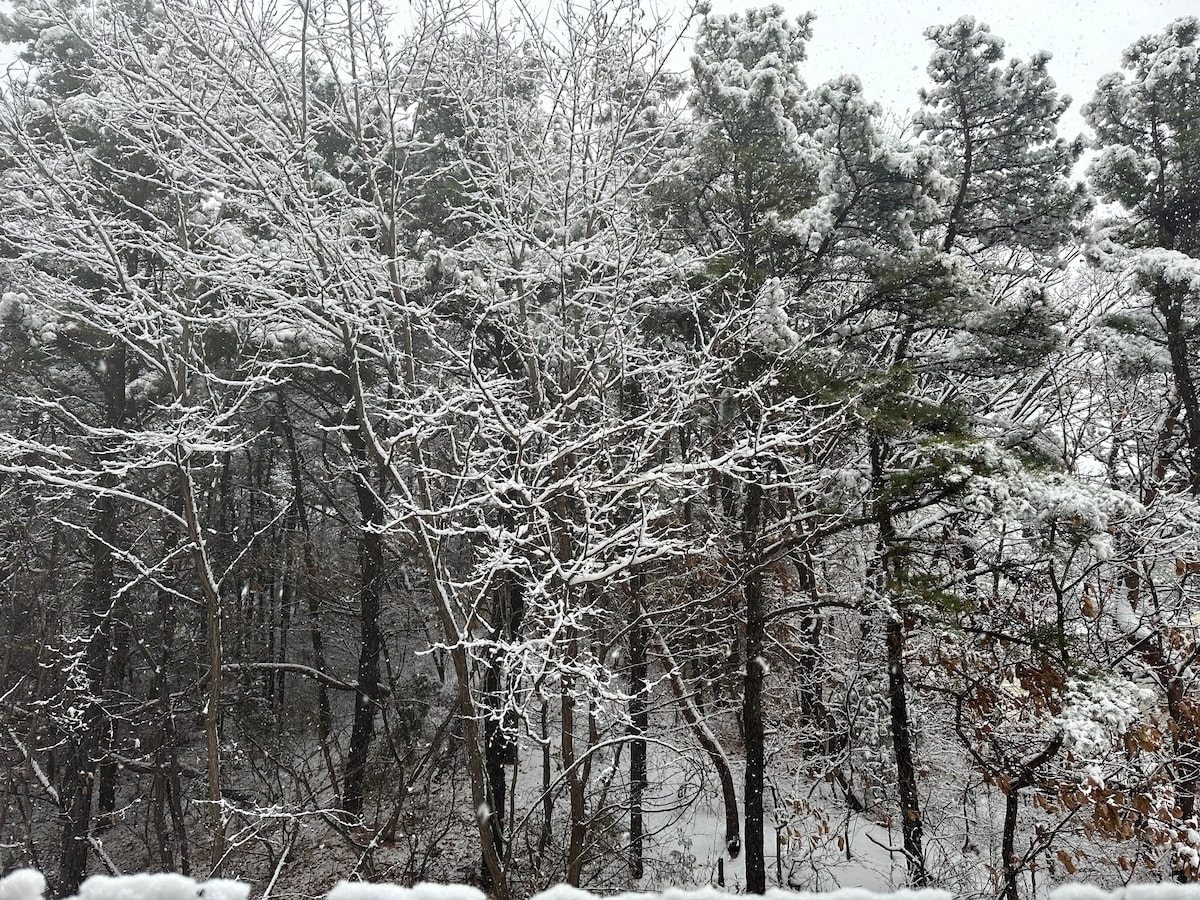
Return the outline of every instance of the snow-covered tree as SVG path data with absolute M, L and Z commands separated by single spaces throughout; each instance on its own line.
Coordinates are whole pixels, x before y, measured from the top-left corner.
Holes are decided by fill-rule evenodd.
M 1097 330 L 1097 346 L 1118 349 L 1109 370 L 1119 391 L 1141 391 L 1138 402 L 1109 416 L 1113 480 L 1139 496 L 1156 523 L 1152 542 L 1132 533 L 1128 540 L 1129 556 L 1116 626 L 1156 676 L 1171 733 L 1171 790 L 1181 837 L 1196 813 L 1198 734 L 1190 706 L 1190 634 L 1182 607 L 1195 527 L 1194 497 L 1200 487 L 1200 408 L 1195 385 L 1195 323 L 1200 250 L 1195 182 L 1200 149 L 1195 133 L 1200 23 L 1189 16 L 1135 42 L 1122 56 L 1122 70 L 1103 77 L 1083 115 L 1094 130 L 1098 155 L 1088 173 L 1105 206 L 1089 245 L 1096 262 L 1124 287 Z M 1177 868 L 1190 875 L 1196 873 L 1194 846 L 1184 837 L 1178 841 Z M 1149 419 L 1136 439 L 1132 430 L 1135 417 Z M 1133 440 L 1141 445 L 1135 458 Z

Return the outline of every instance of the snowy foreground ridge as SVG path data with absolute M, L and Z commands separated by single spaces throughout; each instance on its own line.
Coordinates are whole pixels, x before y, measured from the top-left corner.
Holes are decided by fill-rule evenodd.
M 248 884 L 232 880 L 197 881 L 181 875 L 161 873 L 127 875 L 114 877 L 99 875 L 88 878 L 81 887 L 77 900 L 248 900 L 251 888 Z M 342 881 L 329 890 L 325 900 L 484 900 L 485 895 L 477 889 L 462 885 L 419 884 L 414 887 Z M 1142 884 L 1111 891 L 1080 884 L 1067 884 L 1050 889 L 1049 900 L 1200 900 L 1200 885 Z M 953 893 L 937 890 L 902 890 L 891 893 L 880 893 L 861 889 L 847 888 L 825 893 L 814 893 L 767 890 L 766 900 L 939 900 L 952 900 Z M 23 869 L 0 878 L 0 900 L 44 900 L 46 884 L 42 875 L 33 869 Z M 657 894 L 633 893 L 614 895 L 608 900 L 722 900 L 732 896 L 713 888 L 687 890 L 669 889 Z M 533 896 L 532 900 L 598 900 L 597 895 L 567 886 L 558 886 Z

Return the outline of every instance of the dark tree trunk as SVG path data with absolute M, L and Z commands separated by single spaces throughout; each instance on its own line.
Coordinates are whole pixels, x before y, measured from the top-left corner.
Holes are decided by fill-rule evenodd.
M 87 870 L 94 790 L 97 785 L 104 729 L 101 699 L 106 686 L 108 665 L 112 650 L 113 606 L 115 571 L 113 548 L 118 544 L 117 502 L 110 494 L 101 493 L 92 506 L 90 547 L 91 568 L 85 588 L 89 637 L 83 658 L 83 669 L 89 683 L 89 695 L 82 700 L 83 714 L 80 730 L 68 737 L 65 763 L 63 768 L 64 782 L 60 795 L 63 814 L 59 896 L 76 895 Z M 112 428 L 123 427 L 126 415 L 126 361 L 124 349 L 119 344 L 106 356 L 102 374 L 107 425 Z M 116 486 L 116 476 L 104 475 L 101 484 L 110 489 Z M 99 446 L 95 455 L 102 459 L 109 449 Z
M 648 630 L 642 605 L 645 582 L 645 575 L 639 572 L 634 578 L 631 586 L 633 623 L 629 633 L 630 651 L 630 786 L 630 863 L 632 876 L 635 880 L 643 878 L 644 836 L 643 805 L 648 782 L 646 734 L 649 726 L 647 699 L 648 665 L 647 660 Z
M 895 609 L 888 601 L 898 565 L 896 557 L 897 539 L 891 508 L 881 494 L 884 488 L 884 459 L 887 451 L 880 437 L 872 436 L 870 442 L 872 480 L 876 494 L 874 512 L 878 522 L 879 537 L 875 561 L 875 590 L 887 621 L 885 632 L 889 712 L 894 758 L 897 769 L 897 783 L 903 847 L 907 860 L 910 887 L 926 887 L 928 879 L 923 850 L 923 821 L 920 808 L 918 780 L 912 746 L 912 728 L 907 705 L 904 608 L 897 598 Z
M 748 487 L 744 513 L 743 559 L 748 571 L 743 580 L 743 593 L 745 605 L 746 643 L 742 716 L 745 735 L 745 766 L 744 828 L 746 879 L 746 893 L 762 895 L 766 890 L 766 875 L 764 845 L 765 726 L 763 712 L 763 688 L 766 672 L 766 661 L 764 655 L 765 615 L 765 601 L 757 548 L 762 508 L 763 493 L 761 485 L 755 482 Z
M 560 710 L 562 735 L 561 740 L 561 751 L 568 789 L 570 816 L 570 825 L 567 862 L 567 884 L 573 887 L 580 887 L 584 862 L 584 845 L 586 834 L 585 784 L 580 772 L 575 747 L 575 679 L 570 670 L 578 658 L 578 638 L 574 628 L 569 626 L 565 631 L 564 672 L 561 679 Z
M 516 718 L 506 710 L 506 698 L 503 688 L 503 661 L 498 651 L 489 659 L 484 680 L 484 701 L 488 709 L 484 724 L 484 758 L 488 787 L 488 820 L 497 856 L 503 858 L 505 854 L 504 816 L 507 800 L 507 766 L 516 762 L 517 743 L 515 734 Z M 506 574 L 495 594 L 494 622 L 494 639 L 515 639 L 520 632 L 524 609 L 523 587 L 512 574 Z M 481 863 L 482 887 L 490 889 L 491 876 L 486 864 Z M 510 520 L 507 527 L 516 527 Z
M 181 781 L 179 771 L 179 743 L 172 699 L 170 673 L 175 662 L 176 602 L 172 594 L 160 587 L 157 593 L 157 610 L 161 643 L 156 676 L 156 695 L 163 713 L 160 720 L 156 761 L 159 767 L 154 790 L 161 792 L 160 804 L 170 816 L 169 823 L 165 816 L 155 824 L 162 838 L 161 855 L 168 863 L 163 866 L 166 871 L 177 871 L 186 876 L 191 876 L 191 857 L 187 831 L 183 814 Z M 177 549 L 181 535 L 173 527 L 167 527 L 163 539 L 163 558 L 170 558 Z M 169 502 L 173 513 L 180 509 L 178 486 L 169 494 L 173 499 Z M 172 573 L 177 572 L 177 566 L 172 566 Z
M 1200 494 L 1200 401 L 1192 371 L 1186 332 L 1183 320 L 1183 298 L 1180 289 L 1172 286 L 1160 279 L 1155 286 L 1155 304 L 1163 317 L 1168 349 L 1176 390 L 1184 412 L 1190 489 L 1195 494 Z
M 503 713 L 490 709 L 484 723 L 485 757 L 484 761 L 488 785 L 488 804 L 487 815 L 497 856 L 503 857 L 505 853 L 504 824 L 503 818 L 507 796 L 507 775 L 506 771 L 508 738 L 504 731 Z M 494 696 L 499 694 L 500 679 L 490 671 L 485 678 L 485 690 Z M 490 888 L 490 876 L 484 863 L 481 868 L 484 889 Z
M 542 822 L 537 845 L 537 854 L 539 858 L 544 854 L 552 837 L 553 814 L 554 810 L 552 755 L 549 724 L 549 710 L 550 702 L 548 697 L 543 697 L 540 708 L 540 736 L 542 747 L 541 772 Z
M 116 805 L 117 781 L 117 766 L 115 762 L 105 761 L 99 767 L 98 775 L 97 814 L 96 829 L 107 829 L 112 826 Z M 115 741 L 115 729 L 111 722 L 106 724 L 105 731 L 105 742 L 111 746 Z
M 1018 900 L 1017 883 L 1017 861 L 1015 855 L 1015 836 L 1018 814 L 1019 791 L 1014 784 L 1005 794 L 1005 812 L 1002 835 L 1002 851 L 1004 890 L 1004 900 Z
M 360 646 L 353 722 L 343 784 L 342 808 L 351 816 L 360 816 L 363 810 L 364 784 L 370 748 L 375 732 L 375 721 L 381 683 L 382 634 L 380 625 L 381 605 L 384 576 L 383 543 L 381 529 L 384 519 L 383 507 L 371 483 L 371 470 L 362 436 L 353 426 L 347 432 L 348 443 L 355 461 L 354 486 L 360 512 L 361 530 L 359 541 L 360 586 Z
M 79 732 L 69 739 L 62 768 L 65 782 L 61 797 L 64 802 L 63 813 L 62 848 L 58 897 L 74 896 L 86 875 L 93 800 L 93 789 L 96 778 L 95 760 L 99 750 L 100 711 L 96 703 L 89 705 Z M 94 632 L 91 641 L 99 643 L 99 636 Z
M 97 826 L 101 828 L 112 827 L 116 804 L 118 765 L 109 759 L 99 767 L 99 787 L 97 801 L 98 818 Z M 128 664 L 130 635 L 127 623 L 118 621 L 113 626 L 112 652 L 108 664 L 106 683 L 110 688 L 120 690 Z M 117 734 L 117 724 L 111 720 L 106 722 L 102 733 L 105 745 L 109 748 L 116 746 Z
M 291 512 L 302 548 L 301 553 L 303 578 L 305 585 L 317 572 L 303 489 L 303 468 L 294 428 L 287 413 L 286 403 L 281 394 L 278 399 L 280 410 L 280 418 L 288 451 L 293 494 Z M 332 789 L 337 790 L 337 779 L 330 746 L 332 727 L 332 713 L 328 687 L 319 681 L 316 686 L 318 697 L 317 737 Z M 309 635 L 312 648 L 314 669 L 322 673 L 328 673 L 318 598 L 314 590 L 308 588 L 302 591 L 306 598 L 309 621 Z
M 899 614 L 888 618 L 886 633 L 887 643 L 888 695 L 893 748 L 897 770 L 899 802 L 904 851 L 908 861 L 909 881 L 911 887 L 926 887 L 928 882 L 923 851 L 923 822 L 920 809 L 918 783 L 912 747 L 911 726 L 907 706 L 905 665 L 903 656 L 905 643 L 904 624 Z
M 496 857 L 503 860 L 505 856 L 504 811 L 507 800 L 506 746 L 506 737 L 504 733 L 502 714 L 493 709 L 488 711 L 484 724 L 484 765 L 487 783 L 487 805 L 486 816 Z M 490 891 L 493 886 L 492 876 L 484 855 L 481 859 L 480 872 L 480 885 L 484 891 Z M 499 692 L 499 677 L 490 670 L 485 677 L 485 692 L 495 697 Z
M 1016 775 L 1010 778 L 1005 792 L 1005 814 L 1002 833 L 1002 875 L 1004 882 L 1003 892 L 1005 900 L 1019 900 L 1017 883 L 1022 860 L 1017 857 L 1015 850 L 1015 836 L 1017 827 L 1020 791 L 1034 784 L 1037 769 L 1055 756 L 1062 746 L 1065 735 L 1060 731 L 1038 754 L 1025 760 Z

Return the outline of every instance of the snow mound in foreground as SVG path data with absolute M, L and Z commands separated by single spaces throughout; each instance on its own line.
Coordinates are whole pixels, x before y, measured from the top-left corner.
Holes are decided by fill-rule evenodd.
M 486 900 L 485 894 L 475 888 L 462 885 L 446 885 L 427 883 L 421 883 L 409 888 L 388 884 L 340 881 L 327 894 L 326 900 Z
M 845 888 L 834 891 L 822 893 L 798 892 L 769 888 L 764 896 L 766 900 L 954 900 L 951 892 L 939 890 L 901 890 L 891 893 L 883 893 L 857 888 Z M 656 893 L 625 893 L 605 896 L 602 900 L 729 900 L 732 894 L 714 887 L 681 889 L 672 888 Z M 598 896 L 580 889 L 560 885 L 535 895 L 530 900 L 600 900 Z M 354 898 L 354 900 L 400 900 L 381 896 Z M 1195 895 L 1186 900 L 1200 900 L 1200 890 Z M 1090 898 L 1071 898 L 1071 900 L 1098 900 Z
M 160 873 L 117 876 L 94 875 L 82 884 L 77 900 L 248 900 L 250 885 L 241 882 L 220 879 L 198 882 L 181 874 Z M 482 892 L 470 886 L 422 883 L 413 887 L 341 881 L 328 892 L 326 900 L 487 900 Z M 1063 885 L 1050 890 L 1049 900 L 1200 900 L 1200 885 L 1168 884 L 1136 884 L 1112 892 L 1084 884 Z M 765 900 L 954 900 L 952 892 L 937 890 L 901 890 L 890 893 L 880 893 L 863 889 L 848 888 L 826 893 L 801 893 L 773 889 L 766 891 Z M 42 900 L 47 884 L 40 872 L 23 868 L 0 878 L 0 900 Z M 604 900 L 728 900 L 731 895 L 715 888 L 668 889 L 658 893 L 627 893 L 610 896 Z M 530 900 L 601 900 L 597 895 L 569 886 L 557 886 L 533 896 Z
M 251 888 L 248 884 L 231 880 L 219 879 L 197 882 L 189 877 L 171 873 L 150 874 L 142 873 L 133 875 L 113 876 L 96 875 L 87 879 L 80 888 L 78 900 L 247 900 Z
M 31 869 L 23 869 L 15 871 L 0 879 L 0 900 L 41 900 L 46 887 L 45 880 L 41 873 Z
M 121 876 L 96 875 L 87 879 L 80 888 L 77 900 L 247 900 L 251 885 L 233 880 L 216 879 L 200 882 L 182 875 L 170 873 L 141 873 Z M 43 900 L 46 884 L 44 877 L 32 868 L 15 871 L 0 879 L 0 900 Z
M 1155 884 L 1133 884 L 1123 889 L 1108 891 L 1087 884 L 1068 884 L 1052 889 L 1050 895 L 1051 900 L 1198 900 L 1200 896 L 1200 884 L 1153 883 Z

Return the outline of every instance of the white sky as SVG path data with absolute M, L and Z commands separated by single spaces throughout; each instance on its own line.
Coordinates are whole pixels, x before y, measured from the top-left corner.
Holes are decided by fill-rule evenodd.
M 901 116 L 917 106 L 916 90 L 926 83 L 925 69 L 931 48 L 921 33 L 929 25 L 950 23 L 963 14 L 973 15 L 1005 40 L 1007 56 L 1027 57 L 1042 48 L 1054 54 L 1048 67 L 1060 90 L 1074 99 L 1063 120 L 1061 134 L 1068 139 L 1086 129 L 1078 110 L 1089 99 L 1100 76 L 1119 68 L 1121 52 L 1141 35 L 1161 31 L 1169 22 L 1183 15 L 1200 15 L 1200 4 L 1193 0 L 711 0 L 715 13 L 743 12 L 746 7 L 778 2 L 794 17 L 808 10 L 816 13 L 813 38 L 808 45 L 808 59 L 803 68 L 810 87 L 846 71 L 861 77 L 866 96 Z M 0 73 L 16 54 L 13 47 L 0 45 Z M 406 0 L 391 0 L 403 20 Z M 0 11 L 11 8 L 11 0 L 0 0 Z
M 1007 55 L 1025 58 L 1042 48 L 1054 54 L 1048 68 L 1060 90 L 1075 100 L 1063 120 L 1061 135 L 1070 139 L 1085 128 L 1077 110 L 1090 99 L 1099 77 L 1120 67 L 1121 52 L 1141 35 L 1160 31 L 1171 21 L 1183 15 L 1200 15 L 1200 5 L 1193 0 L 1004 0 L 776 0 L 793 16 L 811 9 L 817 16 L 803 72 L 810 87 L 843 72 L 854 72 L 863 80 L 865 95 L 900 114 L 917 106 L 916 90 L 926 83 L 925 68 L 931 51 L 921 32 L 929 25 L 948 23 L 967 13 L 990 26 L 993 33 L 1005 39 Z M 765 5 L 769 0 L 713 0 L 714 12 L 739 12 L 748 6 Z

